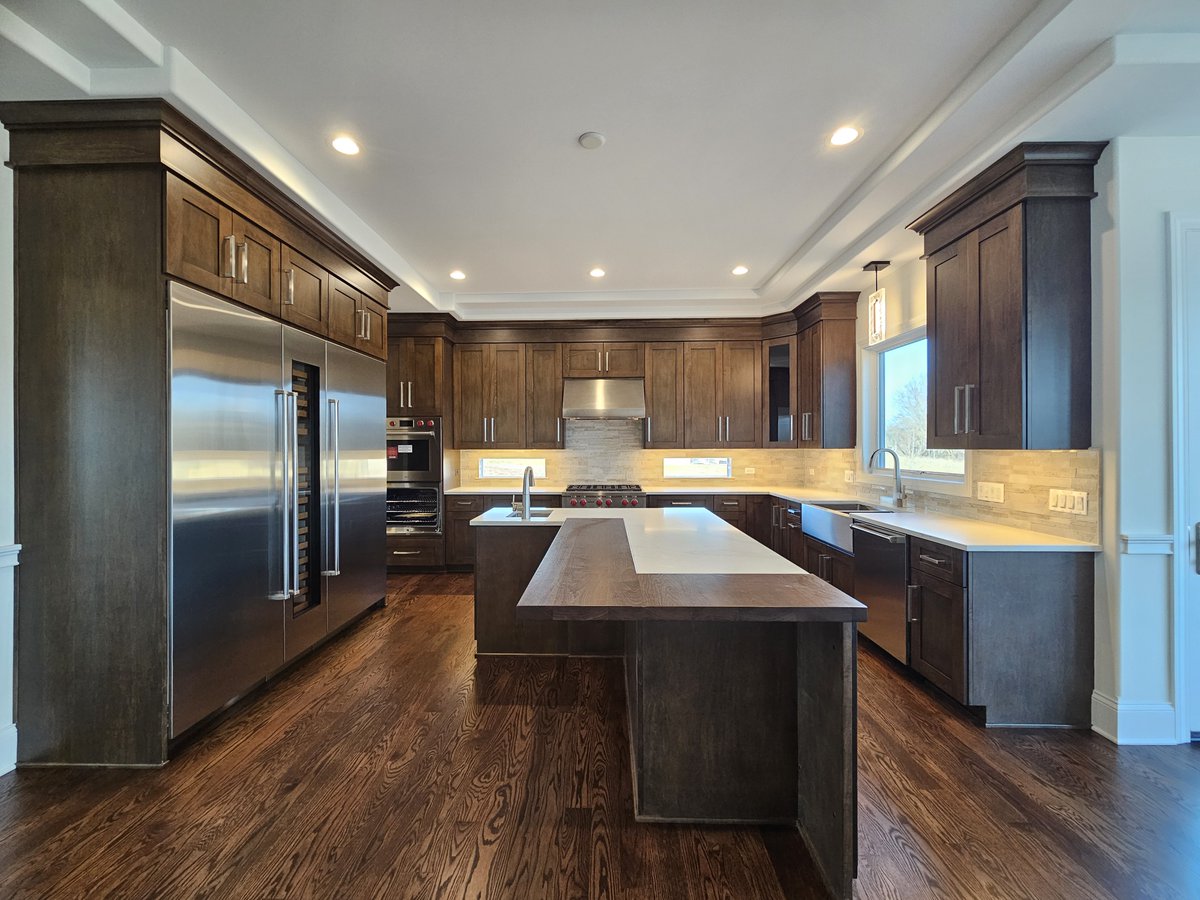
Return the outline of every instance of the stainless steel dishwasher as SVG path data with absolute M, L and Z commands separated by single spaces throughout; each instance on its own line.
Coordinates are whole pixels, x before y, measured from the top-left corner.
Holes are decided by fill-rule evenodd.
M 858 624 L 859 632 L 901 662 L 908 664 L 907 567 L 907 536 L 873 525 L 855 521 L 851 525 L 854 559 L 854 595 L 868 607 L 868 620 Z

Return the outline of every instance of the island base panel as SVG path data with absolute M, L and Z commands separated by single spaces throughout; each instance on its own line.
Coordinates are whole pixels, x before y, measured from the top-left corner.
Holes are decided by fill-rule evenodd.
M 516 613 L 517 603 L 557 534 L 558 529 L 538 527 L 492 527 L 476 529 L 475 556 L 475 636 L 478 654 L 565 654 L 568 648 L 566 623 L 518 619 Z
M 796 651 L 797 717 L 799 725 L 798 824 L 810 853 L 833 897 L 850 897 L 857 870 L 857 686 L 856 627 L 854 623 L 810 623 L 796 628 Z

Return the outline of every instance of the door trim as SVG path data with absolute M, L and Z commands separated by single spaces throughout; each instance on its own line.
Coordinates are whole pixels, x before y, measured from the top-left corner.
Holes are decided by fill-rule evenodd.
M 1188 237 L 1200 238 L 1200 214 L 1169 213 L 1172 344 L 1171 421 L 1172 471 L 1173 476 L 1172 515 L 1175 550 L 1173 555 L 1171 599 L 1172 611 L 1173 689 L 1176 741 L 1182 743 L 1191 741 L 1189 708 L 1200 703 L 1200 697 L 1187 696 L 1189 632 L 1197 632 L 1198 639 L 1191 642 L 1193 654 L 1200 652 L 1200 623 L 1189 623 L 1189 610 L 1194 616 L 1199 597 L 1188 597 L 1189 567 L 1200 553 L 1200 547 L 1193 539 L 1187 499 L 1196 487 L 1198 475 L 1185 464 L 1193 451 L 1200 452 L 1200 447 L 1191 446 L 1190 432 L 1193 424 L 1192 405 L 1200 403 L 1200 396 L 1193 396 L 1188 377 L 1189 362 L 1188 327 L 1200 328 L 1200 294 L 1188 297 L 1189 274 L 1195 283 L 1200 284 L 1200 272 L 1190 272 L 1187 251 Z M 1200 355 L 1200 349 L 1193 349 L 1191 353 Z M 1195 720 L 1200 721 L 1199 709 Z

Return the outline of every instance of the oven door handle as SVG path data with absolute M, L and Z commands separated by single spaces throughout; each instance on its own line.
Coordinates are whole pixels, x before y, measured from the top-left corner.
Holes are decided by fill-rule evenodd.
M 393 432 L 388 435 L 388 440 L 403 440 L 410 437 L 437 437 L 436 432 L 432 431 L 408 431 L 404 432 Z

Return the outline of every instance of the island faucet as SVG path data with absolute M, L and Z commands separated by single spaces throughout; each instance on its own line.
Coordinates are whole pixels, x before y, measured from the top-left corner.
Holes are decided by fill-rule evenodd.
M 531 517 L 531 502 L 530 491 L 535 482 L 534 469 L 530 466 L 526 466 L 522 478 L 522 506 L 521 517 L 523 521 L 529 521 Z
M 898 508 L 903 508 L 905 504 L 905 494 L 901 480 L 901 466 L 898 454 L 893 449 L 884 447 L 874 450 L 868 459 L 868 469 L 874 465 L 876 457 L 885 454 L 890 454 L 893 462 L 895 481 L 893 501 L 893 505 Z

